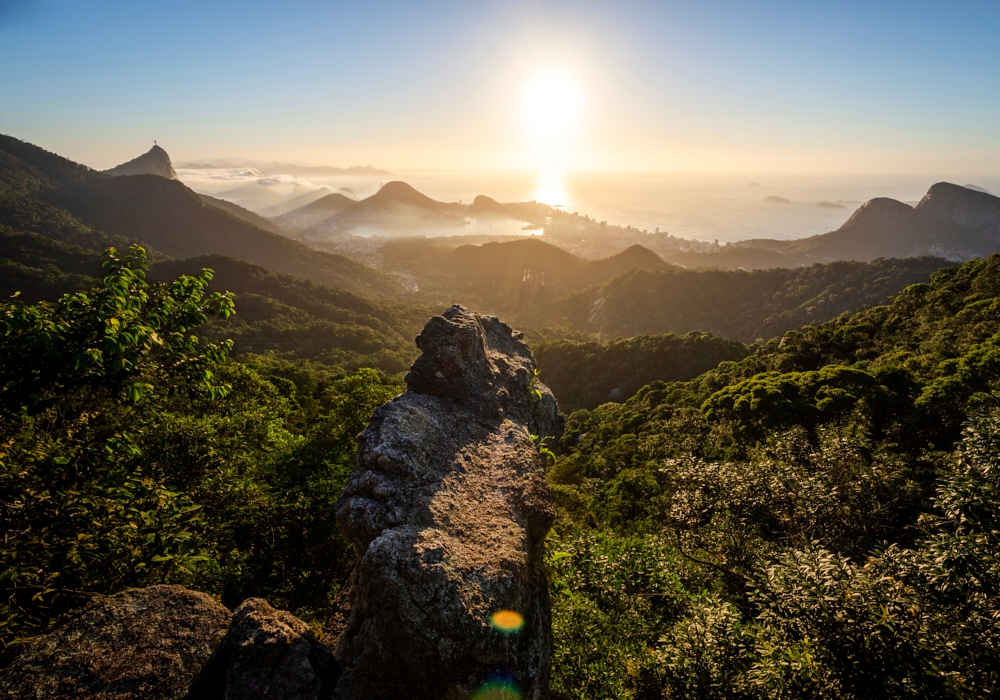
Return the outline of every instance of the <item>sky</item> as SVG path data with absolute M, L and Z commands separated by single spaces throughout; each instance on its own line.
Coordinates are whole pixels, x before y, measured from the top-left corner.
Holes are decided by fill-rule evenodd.
M 1000 2 L 722 2 L 473 1 L 441 2 L 242 2 L 0 0 L 0 131 L 96 167 L 107 167 L 139 155 L 157 140 L 176 161 L 231 157 L 343 166 L 369 164 L 388 169 L 518 171 L 552 165 L 585 172 L 875 174 L 996 174 L 1000 160 Z

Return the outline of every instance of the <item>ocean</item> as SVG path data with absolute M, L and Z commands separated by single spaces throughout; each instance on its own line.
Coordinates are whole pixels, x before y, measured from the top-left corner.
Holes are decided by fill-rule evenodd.
M 287 178 L 287 182 L 272 187 L 291 191 L 295 184 L 351 188 L 359 199 L 369 195 L 390 179 L 404 180 L 421 192 L 437 200 L 470 202 L 478 195 L 487 195 L 500 202 L 536 200 L 615 225 L 665 231 L 679 237 L 724 243 L 755 238 L 796 239 L 832 231 L 841 226 L 863 202 L 875 197 L 889 197 L 915 205 L 933 183 L 946 179 L 957 184 L 974 184 L 995 193 L 1000 192 L 1000 178 L 961 179 L 918 175 L 818 177 L 790 176 L 729 177 L 641 175 L 594 175 L 547 170 L 520 174 L 424 170 L 395 172 L 392 178 L 352 177 L 322 178 Z M 246 168 L 229 170 L 177 170 L 180 179 L 197 191 L 216 194 L 256 178 Z M 442 230 L 441 235 L 466 234 L 474 231 Z

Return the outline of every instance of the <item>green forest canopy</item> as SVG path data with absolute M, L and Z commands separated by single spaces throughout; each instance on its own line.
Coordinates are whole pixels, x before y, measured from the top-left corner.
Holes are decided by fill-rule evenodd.
M 641 371 L 659 372 L 658 354 L 680 348 L 676 367 L 697 365 L 698 352 L 733 353 L 732 358 L 687 381 L 651 381 L 625 401 L 572 412 L 549 473 L 559 519 L 547 543 L 556 642 L 552 688 L 555 698 L 990 697 L 1000 666 L 999 472 L 1000 420 L 995 417 L 1000 367 L 1000 255 L 939 271 L 928 283 L 909 286 L 889 304 L 800 329 L 753 348 L 703 335 L 641 338 L 606 346 L 550 344 L 540 348 L 587 406 L 588 384 L 575 384 L 577 372 L 594 372 L 598 384 L 638 370 L 614 366 L 639 360 Z M 373 409 L 402 388 L 377 370 L 275 354 L 230 356 L 231 346 L 218 334 L 233 310 L 233 296 L 211 291 L 212 274 L 199 272 L 150 283 L 142 249 L 106 258 L 101 285 L 50 301 L 5 303 L 0 309 L 0 521 L 8 535 L 0 550 L 5 605 L 0 621 L 7 658 L 92 593 L 170 580 L 213 593 L 229 605 L 256 594 L 311 621 L 322 622 L 354 556 L 328 517 L 354 461 L 355 438 Z M 344 313 L 338 303 L 270 277 L 260 279 L 313 318 Z M 45 252 L 14 236 L 29 269 L 90 276 L 91 257 L 77 254 L 78 272 L 59 272 L 62 249 Z M 357 306 L 346 317 L 361 320 L 381 317 Z

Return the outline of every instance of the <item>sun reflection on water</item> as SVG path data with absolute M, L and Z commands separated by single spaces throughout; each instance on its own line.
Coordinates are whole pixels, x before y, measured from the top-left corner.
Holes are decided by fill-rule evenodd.
M 566 186 L 564 174 L 559 168 L 544 168 L 537 173 L 536 181 L 531 197 L 535 201 L 564 209 L 568 209 L 572 202 Z

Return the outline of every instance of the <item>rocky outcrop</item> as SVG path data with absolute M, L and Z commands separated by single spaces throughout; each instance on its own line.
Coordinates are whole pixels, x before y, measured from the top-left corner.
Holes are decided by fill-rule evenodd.
M 348 600 L 349 611 L 334 652 L 342 670 L 332 697 L 344 700 L 389 698 L 468 699 L 485 688 L 507 688 L 526 698 L 547 699 L 551 637 L 549 603 L 542 559 L 543 541 L 555 516 L 544 478 L 544 466 L 531 435 L 559 435 L 563 422 L 551 393 L 534 379 L 535 361 L 520 336 L 500 321 L 454 306 L 428 322 L 416 341 L 423 353 L 406 377 L 407 392 L 376 410 L 369 427 L 360 435 L 358 463 L 336 508 L 341 531 L 360 551 Z
M 329 698 L 339 670 L 331 652 L 318 642 L 309 626 L 289 613 L 274 609 L 261 599 L 246 600 L 233 614 L 207 595 L 176 586 L 156 586 L 99 597 L 58 630 L 35 641 L 0 676 L 0 698 L 11 700 L 22 698 L 108 700 L 251 700 L 266 698 L 285 700 L 320 700 Z
M 200 673 L 225 636 L 232 616 L 228 610 L 209 596 L 176 586 L 154 586 L 143 589 L 130 589 L 114 595 L 98 598 L 58 630 L 35 641 L 0 676 L 0 697 L 12 700 L 16 698 L 85 698 L 95 700 L 179 700 L 187 694 L 193 678 Z
M 132 160 L 104 172 L 112 176 L 149 175 L 155 175 L 174 180 L 178 179 L 167 152 L 155 144 L 148 152 Z
M 329 650 L 319 643 L 308 625 L 286 611 L 276 610 L 263 600 L 254 598 L 243 602 L 235 612 L 224 640 L 193 685 L 187 700 L 256 700 L 260 698 L 274 698 L 280 700 L 316 700 L 329 697 L 338 674 L 338 667 Z

